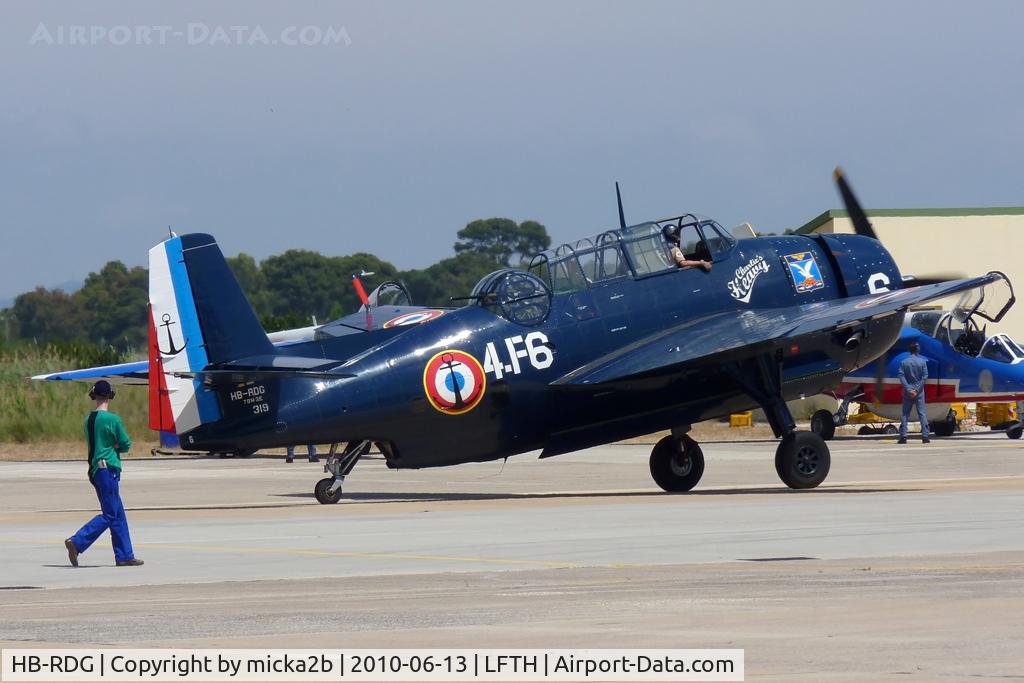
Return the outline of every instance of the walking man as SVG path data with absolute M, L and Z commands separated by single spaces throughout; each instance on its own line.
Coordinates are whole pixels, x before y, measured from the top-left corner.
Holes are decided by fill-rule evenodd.
M 901 362 L 898 375 L 903 389 L 903 400 L 899 444 L 906 444 L 908 418 L 912 408 L 916 406 L 922 434 L 922 443 L 930 443 L 928 423 L 925 402 L 925 382 L 928 377 L 927 362 L 919 354 L 920 348 L 918 342 L 912 342 L 909 347 L 911 355 Z
M 90 390 L 89 397 L 95 401 L 95 408 L 87 417 L 85 423 L 85 434 L 88 448 L 89 478 L 96 491 L 102 512 L 87 523 L 73 536 L 64 540 L 70 563 L 77 568 L 79 554 L 85 552 L 109 527 L 117 566 L 140 566 L 144 561 L 136 558 L 133 552 L 126 515 L 119 493 L 119 484 L 122 465 L 119 455 L 130 450 L 131 441 L 120 418 L 108 410 L 110 400 L 114 399 L 115 391 L 107 381 L 99 380 Z

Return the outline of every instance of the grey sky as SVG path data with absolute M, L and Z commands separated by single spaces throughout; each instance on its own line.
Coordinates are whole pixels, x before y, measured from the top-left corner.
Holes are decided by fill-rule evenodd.
M 1014 2 L 621 2 L 469 2 L 339 3 L 5 3 L 0 6 L 0 204 L 3 238 L 0 248 L 0 298 L 85 276 L 111 258 L 138 265 L 171 224 L 179 231 L 211 231 L 229 255 L 243 250 L 260 258 L 297 246 L 334 254 L 371 251 L 403 267 L 423 267 L 449 254 L 456 231 L 471 219 L 496 215 L 540 220 L 562 242 L 615 225 L 613 181 L 621 180 L 628 219 L 639 220 L 687 210 L 711 215 L 730 227 L 747 219 L 761 230 L 796 226 L 838 203 L 829 172 L 841 162 L 868 207 L 1024 205 L 1019 165 L 1024 145 L 1024 48 L 1019 38 L 1024 6 Z M 290 26 L 343 27 L 350 41 L 327 46 L 188 45 L 187 36 L 161 45 L 30 45 L 41 22 L 53 38 L 62 25 L 207 27 L 258 26 L 273 40 Z

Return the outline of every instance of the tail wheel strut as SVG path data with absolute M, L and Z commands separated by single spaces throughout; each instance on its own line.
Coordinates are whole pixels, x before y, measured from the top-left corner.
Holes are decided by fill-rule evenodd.
M 335 504 L 341 499 L 343 483 L 346 477 L 352 470 L 360 458 L 370 450 L 371 440 L 364 440 L 356 442 L 349 442 L 341 456 L 337 455 L 338 443 L 332 443 L 330 449 L 328 458 L 324 466 L 324 472 L 332 475 L 318 481 L 314 489 L 314 495 L 320 504 Z

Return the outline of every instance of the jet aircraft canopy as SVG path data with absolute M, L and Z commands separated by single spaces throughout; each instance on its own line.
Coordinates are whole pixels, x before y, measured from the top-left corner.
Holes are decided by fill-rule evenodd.
M 1002 333 L 987 336 L 985 327 L 979 327 L 974 315 L 987 316 L 978 311 L 967 313 L 976 305 L 981 304 L 980 297 L 975 297 L 968 301 L 961 299 L 960 305 L 952 311 L 934 310 L 917 311 L 909 318 L 909 325 L 926 335 L 947 343 L 962 354 L 1009 364 L 1016 364 L 1024 361 L 1024 349 L 1006 334 Z M 1010 303 L 1002 307 L 995 317 L 999 320 L 1013 302 L 1012 294 Z
M 960 298 L 953 311 L 955 317 L 964 322 L 976 315 L 988 321 L 998 323 L 1015 303 L 1015 298 L 1012 286 L 1006 275 L 997 271 L 990 273 L 1001 277 L 983 287 L 965 292 Z
M 540 253 L 531 259 L 528 270 L 544 281 L 556 293 L 576 291 L 618 278 L 628 277 L 638 279 L 676 270 L 676 265 L 670 256 L 664 234 L 665 227 L 674 226 L 679 230 L 681 248 L 689 259 L 716 261 L 724 259 L 735 245 L 737 240 L 712 219 L 694 214 L 684 214 L 680 216 L 642 223 L 621 229 L 612 230 Z

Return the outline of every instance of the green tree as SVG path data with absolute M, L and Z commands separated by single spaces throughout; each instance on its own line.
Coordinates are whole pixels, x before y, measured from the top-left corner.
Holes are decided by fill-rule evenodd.
M 477 282 L 486 275 L 500 267 L 489 254 L 466 252 L 443 260 L 423 270 L 412 270 L 401 273 L 400 277 L 409 290 L 413 303 L 417 305 L 436 306 L 451 306 L 450 297 L 469 295 Z
M 76 305 L 85 312 L 88 329 L 86 340 L 101 344 L 109 344 L 121 349 L 132 347 L 144 349 L 148 335 L 148 270 L 137 266 L 129 270 L 120 261 L 110 261 L 97 273 L 89 273 L 81 289 L 72 296 Z
M 269 307 L 266 286 L 266 279 L 260 266 L 252 256 L 241 252 L 237 257 L 226 257 L 226 261 L 239 283 L 244 294 L 258 316 L 269 315 Z
M 528 220 L 518 224 L 509 218 L 495 218 L 473 220 L 457 233 L 458 240 L 453 247 L 457 254 L 469 253 L 487 256 L 496 264 L 505 266 L 516 265 L 550 246 L 551 241 L 544 226 L 536 221 Z
M 321 323 L 330 318 L 354 312 L 361 304 L 351 282 L 351 276 L 366 271 L 375 272 L 374 276 L 365 279 L 364 285 L 369 289 L 383 280 L 394 278 L 397 272 L 393 265 L 371 254 L 361 253 L 339 257 L 330 257 L 308 250 L 289 250 L 282 254 L 266 258 L 260 265 L 265 281 L 268 313 L 277 316 L 298 313 L 308 320 L 314 314 Z
M 23 339 L 34 339 L 43 344 L 60 340 L 84 340 L 88 338 L 85 312 L 79 308 L 71 295 L 60 289 L 47 289 L 39 287 L 34 290 L 17 296 L 13 305 L 9 310 L 17 324 L 18 336 Z

